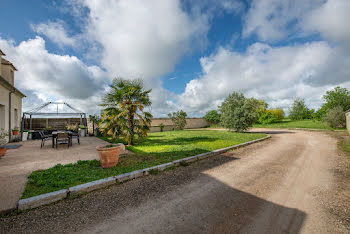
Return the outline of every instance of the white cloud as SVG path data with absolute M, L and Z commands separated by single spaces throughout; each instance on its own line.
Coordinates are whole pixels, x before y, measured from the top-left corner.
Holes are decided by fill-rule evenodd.
M 5 51 L 9 60 L 14 63 L 18 70 L 15 75 L 15 86 L 25 93 L 28 93 L 28 98 L 24 98 L 24 110 L 31 109 L 41 103 L 48 101 L 64 100 L 73 105 L 76 103 L 82 104 L 81 109 L 88 111 L 96 110 L 97 99 L 101 98 L 101 93 L 105 88 L 107 81 L 105 73 L 99 67 L 86 65 L 80 60 L 74 56 L 52 54 L 47 51 L 45 47 L 45 41 L 40 37 L 26 41 L 22 41 L 18 46 L 12 41 L 8 41 L 0 38 L 0 48 Z M 37 97 L 32 97 L 34 95 Z
M 297 33 L 301 33 L 299 22 L 312 10 L 321 5 L 321 4 L 325 0 L 263 0 L 265 1 L 258 0 L 253 0 L 247 13 L 244 17 L 244 26 L 242 34 L 245 38 L 254 34 L 262 41 L 275 41 L 284 39 L 288 36 L 296 36 Z
M 280 47 L 272 47 L 266 44 L 256 43 L 250 46 L 245 53 L 238 53 L 229 49 L 221 48 L 210 56 L 201 58 L 201 63 L 203 74 L 201 77 L 191 80 L 186 86 L 185 92 L 178 99 L 180 105 L 187 111 L 199 114 L 203 114 L 210 109 L 216 108 L 227 95 L 234 91 L 239 91 L 243 92 L 248 96 L 252 96 L 260 99 L 264 99 L 273 107 L 283 107 L 286 111 L 295 97 L 303 97 L 312 108 L 318 108 L 322 101 L 322 96 L 325 91 L 337 85 L 342 85 L 349 88 L 348 77 L 350 77 L 350 72 L 342 68 L 350 66 L 350 56 L 344 55 L 339 58 L 340 49 L 331 47 L 327 42 L 314 42 L 305 44 Z
M 35 25 L 31 25 L 32 28 L 36 33 L 44 35 L 52 41 L 61 47 L 68 46 L 74 47 L 77 46 L 77 38 L 72 37 L 68 35 L 64 26 L 64 22 L 62 21 L 57 21 L 55 22 L 49 21 L 46 23 L 42 23 Z
M 329 0 L 321 6 L 311 11 L 305 18 L 303 22 L 303 26 L 305 30 L 312 30 L 318 32 L 325 38 L 332 41 L 338 42 L 345 43 L 348 48 L 350 48 L 350 33 L 349 26 L 348 22 L 350 22 L 350 0 Z

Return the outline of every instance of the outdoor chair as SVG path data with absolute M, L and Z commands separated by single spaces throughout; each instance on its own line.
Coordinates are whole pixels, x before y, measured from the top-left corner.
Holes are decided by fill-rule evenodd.
M 58 147 L 58 143 L 64 143 L 68 144 L 68 149 L 70 144 L 70 139 L 68 133 L 66 132 L 62 133 L 64 132 L 60 133 L 61 132 L 57 133 L 56 142 L 56 148 Z
M 46 143 L 44 142 L 48 140 L 52 141 L 52 135 L 44 135 L 44 134 L 41 130 L 39 133 L 41 141 L 41 149 L 44 145 Z
M 70 140 L 70 144 L 72 145 L 72 142 L 73 138 L 76 138 L 79 145 L 80 145 L 80 141 L 79 134 L 78 132 L 72 132 Z

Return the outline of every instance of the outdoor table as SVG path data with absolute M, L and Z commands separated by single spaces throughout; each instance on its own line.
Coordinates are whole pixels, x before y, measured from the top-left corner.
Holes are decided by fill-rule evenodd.
M 58 133 L 68 133 L 68 135 L 71 139 L 72 135 L 72 132 L 70 131 L 53 131 L 52 134 L 52 148 L 54 148 L 55 142 L 55 138 L 57 138 Z

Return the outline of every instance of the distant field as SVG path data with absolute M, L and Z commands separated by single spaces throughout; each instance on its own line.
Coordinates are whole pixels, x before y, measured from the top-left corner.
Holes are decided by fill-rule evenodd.
M 325 122 L 314 120 L 305 120 L 295 121 L 288 119 L 284 119 L 283 121 L 276 123 L 269 124 L 265 125 L 260 124 L 256 124 L 252 127 L 259 128 L 298 128 L 315 129 L 319 129 L 334 130 L 334 128 L 329 127 Z

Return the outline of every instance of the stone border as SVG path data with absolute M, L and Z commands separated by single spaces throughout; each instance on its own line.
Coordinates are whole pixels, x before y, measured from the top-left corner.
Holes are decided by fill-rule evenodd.
M 129 180 L 135 179 L 150 174 L 150 171 L 163 171 L 168 168 L 173 167 L 179 166 L 183 162 L 189 163 L 193 162 L 224 153 L 230 150 L 235 149 L 265 140 L 272 136 L 268 135 L 266 137 L 251 141 L 232 146 L 227 147 L 189 157 L 184 158 L 167 163 L 147 168 L 102 179 L 82 184 L 65 189 L 32 197 L 24 199 L 19 200 L 16 210 L 21 211 L 38 207 L 44 205 L 50 204 L 66 198 L 83 194 L 95 190 L 107 187 L 117 183 L 123 183 Z

